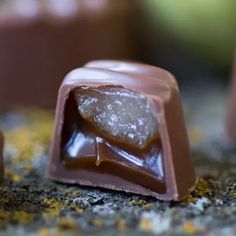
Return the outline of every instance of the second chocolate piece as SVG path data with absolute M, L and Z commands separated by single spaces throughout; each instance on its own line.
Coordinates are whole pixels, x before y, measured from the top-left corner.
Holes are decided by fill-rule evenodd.
M 121 0 L 117 1 L 111 0 L 62 0 L 58 1 L 52 0 L 6 0 L 0 2 L 0 94 L 0 109 L 15 106 L 37 105 L 54 107 L 56 103 L 57 92 L 62 81 L 65 75 L 74 68 L 94 58 L 102 58 L 106 57 L 119 58 L 133 58 L 135 49 L 134 42 L 129 25 L 135 11 L 135 4 L 131 1 Z

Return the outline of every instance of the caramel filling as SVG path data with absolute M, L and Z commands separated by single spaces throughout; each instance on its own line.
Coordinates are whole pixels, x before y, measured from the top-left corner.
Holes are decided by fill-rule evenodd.
M 62 154 L 61 158 L 68 168 L 84 169 L 101 173 L 108 173 L 141 185 L 154 191 L 165 192 L 164 171 L 162 161 L 161 139 L 159 135 L 158 112 L 154 105 L 145 95 L 117 86 L 103 86 L 98 88 L 86 87 L 82 87 L 77 89 L 71 93 L 66 105 L 64 128 L 63 126 Z

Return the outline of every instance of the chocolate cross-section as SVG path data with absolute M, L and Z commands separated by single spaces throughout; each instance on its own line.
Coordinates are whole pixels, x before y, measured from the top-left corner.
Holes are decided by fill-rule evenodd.
M 51 155 L 48 170 L 48 176 L 58 181 L 100 187 L 152 196 L 164 200 L 180 200 L 195 188 L 196 178 L 191 160 L 190 150 L 186 130 L 178 87 L 174 77 L 166 71 L 156 67 L 136 63 L 115 61 L 103 61 L 90 62 L 82 68 L 77 69 L 68 74 L 63 83 L 59 92 L 56 115 L 54 139 L 51 150 Z

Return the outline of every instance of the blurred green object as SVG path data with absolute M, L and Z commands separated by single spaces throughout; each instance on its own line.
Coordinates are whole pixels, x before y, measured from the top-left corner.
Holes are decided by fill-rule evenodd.
M 213 65 L 222 66 L 229 66 L 233 56 L 233 52 L 236 42 L 236 0 L 157 0 L 145 0 L 144 3 L 146 6 L 151 19 L 156 29 L 159 29 L 159 26 L 173 39 L 183 48 L 197 55 L 200 55 Z

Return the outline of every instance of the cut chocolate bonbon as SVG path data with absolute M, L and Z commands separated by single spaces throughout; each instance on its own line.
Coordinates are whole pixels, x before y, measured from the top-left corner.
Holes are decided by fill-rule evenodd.
M 84 185 L 101 187 L 152 196 L 164 200 L 180 200 L 195 188 L 196 178 L 193 168 L 180 97 L 177 84 L 173 76 L 165 70 L 155 67 L 141 64 L 116 61 L 95 61 L 89 63 L 82 68 L 77 69 L 68 74 L 61 86 L 58 97 L 54 136 L 48 170 L 48 176 L 55 180 L 70 183 L 78 183 Z

